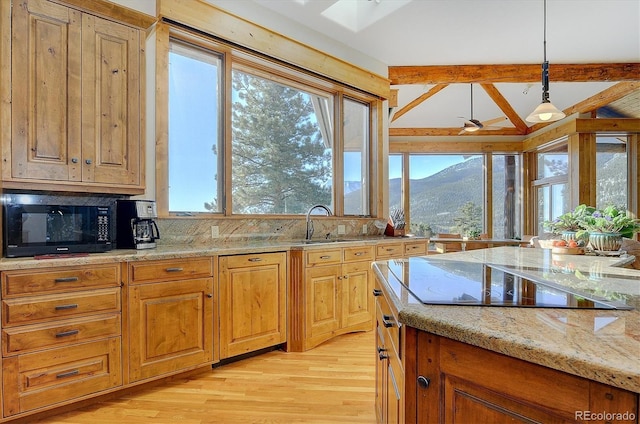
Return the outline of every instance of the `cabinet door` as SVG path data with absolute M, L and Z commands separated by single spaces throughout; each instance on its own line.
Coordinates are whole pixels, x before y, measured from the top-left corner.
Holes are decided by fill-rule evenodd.
M 130 381 L 136 381 L 213 362 L 213 278 L 203 278 L 133 286 L 129 286 L 130 375 Z
M 342 295 L 341 288 L 342 280 L 337 278 L 341 275 L 341 265 L 325 266 L 306 269 L 305 290 L 306 298 L 305 300 L 307 337 L 310 345 L 314 344 L 313 338 L 327 340 L 327 335 L 335 332 L 341 328 L 341 314 L 342 310 L 341 301 Z
M 227 358 L 286 342 L 286 253 L 281 253 L 224 257 L 219 258 L 220 292 L 220 357 Z
M 342 303 L 343 307 L 342 314 L 342 319 L 343 327 L 347 328 L 365 323 L 372 323 L 373 315 L 372 278 L 370 278 L 371 269 L 369 261 L 343 264 L 342 269 Z
M 140 155 L 140 44 L 139 30 L 93 16 L 85 14 L 81 17 L 83 23 L 82 42 L 82 181 L 101 183 L 129 185 L 139 185 L 141 164 Z
M 80 148 L 81 126 L 81 47 L 79 42 L 81 30 L 81 13 L 44 0 L 14 2 L 12 21 L 12 113 L 11 166 L 3 168 L 3 178 L 36 179 L 66 181 L 81 181 Z

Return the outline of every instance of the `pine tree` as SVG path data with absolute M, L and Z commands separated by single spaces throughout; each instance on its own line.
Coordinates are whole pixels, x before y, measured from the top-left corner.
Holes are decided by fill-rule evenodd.
M 315 111 L 309 95 L 299 90 L 238 71 L 233 71 L 234 100 L 232 110 L 232 182 L 233 212 L 238 213 L 281 213 L 296 214 L 306 212 L 309 206 L 318 203 L 331 204 L 332 175 L 331 148 L 325 145 L 315 119 Z

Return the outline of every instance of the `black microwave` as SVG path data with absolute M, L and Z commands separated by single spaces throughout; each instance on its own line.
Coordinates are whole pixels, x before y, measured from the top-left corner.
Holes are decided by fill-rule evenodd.
M 78 206 L 56 205 L 20 204 L 5 204 L 4 209 L 3 229 L 4 239 L 4 251 L 6 257 L 16 257 L 71 253 L 95 253 L 108 251 L 112 249 L 111 233 L 112 217 L 111 207 L 105 206 Z

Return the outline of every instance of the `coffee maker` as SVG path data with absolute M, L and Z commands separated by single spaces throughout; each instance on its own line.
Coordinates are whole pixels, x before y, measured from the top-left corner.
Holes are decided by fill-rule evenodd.
M 156 247 L 156 240 L 160 238 L 159 230 L 154 219 L 157 218 L 157 210 L 155 201 L 143 200 L 118 200 L 116 207 L 116 245 L 118 249 L 148 249 Z

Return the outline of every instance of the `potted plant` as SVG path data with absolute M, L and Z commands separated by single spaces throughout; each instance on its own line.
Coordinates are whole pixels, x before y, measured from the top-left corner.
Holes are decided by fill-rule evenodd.
M 595 208 L 581 204 L 571 211 L 565 213 L 553 220 L 543 222 L 543 226 L 548 229 L 551 233 L 562 235 L 562 238 L 568 241 L 575 239 L 576 240 L 586 240 L 589 234 L 590 233 L 580 232 L 585 229 L 582 225 L 583 221 L 595 211 Z
M 626 209 L 614 205 L 610 205 L 600 210 L 594 210 L 591 214 L 583 216 L 580 220 L 580 225 L 582 229 L 578 231 L 578 235 L 588 234 L 591 247 L 596 251 L 618 251 L 621 246 L 623 237 L 628 238 L 632 238 L 635 233 L 640 232 L 640 220 L 632 217 Z

